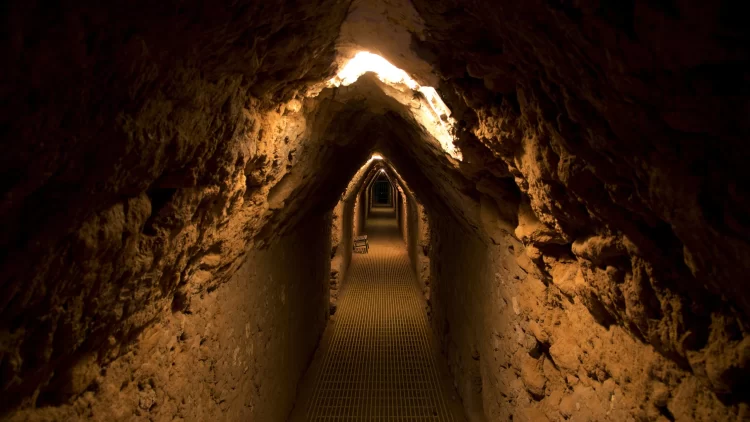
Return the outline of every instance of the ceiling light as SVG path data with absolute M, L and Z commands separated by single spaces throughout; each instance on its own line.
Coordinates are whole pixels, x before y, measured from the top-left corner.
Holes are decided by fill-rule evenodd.
M 379 55 L 360 51 L 340 69 L 337 75 L 327 82 L 329 87 L 347 86 L 353 83 L 362 75 L 367 72 L 374 72 L 381 81 L 390 85 L 404 84 L 413 91 L 419 91 L 425 98 L 428 107 L 423 107 L 416 110 L 412 108 L 412 112 L 417 119 L 438 142 L 446 153 L 458 160 L 462 161 L 462 155 L 454 143 L 455 138 L 452 134 L 456 119 L 451 118 L 451 112 L 439 96 L 436 90 L 431 87 L 422 87 L 403 70 L 396 67 Z
M 367 72 L 372 72 L 376 73 L 379 79 L 384 82 L 390 84 L 397 84 L 401 83 L 405 84 L 412 89 L 416 89 L 420 86 L 404 71 L 396 67 L 382 57 L 378 55 L 363 51 L 357 53 L 338 73 L 328 84 L 337 86 L 341 85 L 346 86 L 355 82 L 362 75 Z

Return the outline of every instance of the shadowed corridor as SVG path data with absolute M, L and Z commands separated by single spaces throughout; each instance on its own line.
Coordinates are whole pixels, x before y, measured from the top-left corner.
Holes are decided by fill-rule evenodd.
M 365 228 L 370 242 L 369 254 L 354 254 L 336 316 L 331 322 L 300 391 L 291 421 L 321 421 L 344 420 L 379 421 L 392 420 L 427 421 L 462 421 L 459 403 L 455 401 L 455 393 L 445 379 L 444 364 L 436 348 L 425 310 L 425 303 L 410 267 L 405 244 L 399 233 L 395 212 L 392 208 L 375 205 L 371 210 Z

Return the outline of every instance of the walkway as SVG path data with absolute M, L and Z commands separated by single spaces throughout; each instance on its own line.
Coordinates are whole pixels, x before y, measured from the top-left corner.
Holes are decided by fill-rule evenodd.
M 441 359 L 432 343 L 430 327 L 424 309 L 424 302 L 411 268 L 405 245 L 399 234 L 394 213 L 389 209 L 375 208 L 366 226 L 371 248 L 369 254 L 354 254 L 345 287 L 339 302 L 339 307 L 303 384 L 292 420 L 303 421 L 463 421 L 459 404 L 451 387 L 446 385 L 446 374 L 438 370 Z

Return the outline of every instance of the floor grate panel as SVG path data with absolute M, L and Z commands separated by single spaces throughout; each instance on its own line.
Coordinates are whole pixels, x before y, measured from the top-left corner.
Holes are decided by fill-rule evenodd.
M 308 421 L 415 421 L 443 422 L 454 421 L 440 386 L 440 379 L 429 337 L 429 326 L 415 278 L 412 272 L 404 242 L 400 237 L 393 211 L 375 208 L 367 224 L 370 247 L 369 254 L 354 254 L 349 271 L 346 291 L 339 301 L 336 326 L 315 382 L 307 413 Z

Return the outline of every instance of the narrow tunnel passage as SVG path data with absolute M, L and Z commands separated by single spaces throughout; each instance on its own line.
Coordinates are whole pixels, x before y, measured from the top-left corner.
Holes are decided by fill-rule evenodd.
M 466 419 L 477 421 L 750 421 L 750 183 L 745 182 L 750 151 L 750 31 L 741 2 L 438 0 L 182 0 L 159 2 L 136 0 L 37 2 L 8 0 L 0 12 L 7 35 L 0 40 L 5 65 L 0 84 L 0 268 L 0 421 L 27 421 L 287 421 L 294 408 L 331 420 L 353 419 L 325 413 L 354 412 L 365 418 L 395 419 L 414 391 L 398 377 L 446 375 L 450 387 L 425 383 L 427 420 L 447 417 L 456 398 Z M 412 356 L 395 350 L 440 351 L 424 374 L 409 374 Z M 397 229 L 373 228 L 383 210 L 370 208 L 382 199 L 396 209 Z M 354 292 L 376 292 L 380 311 L 365 313 Z M 396 313 L 407 285 L 415 285 L 413 315 Z M 354 254 L 352 239 L 368 232 L 373 247 L 367 255 Z M 426 315 L 426 337 L 403 335 Z M 371 330 L 355 335 L 343 329 L 345 318 L 349 328 L 371 321 Z M 392 190 L 372 191 L 383 172 Z M 328 388 L 329 378 L 354 388 Z M 380 349 L 377 335 L 394 337 Z M 384 248 L 390 238 L 405 250 Z M 435 349 L 416 347 L 432 337 Z M 358 347 L 336 350 L 346 339 Z M 394 323 L 373 331 L 380 319 Z M 391 267 L 368 266 L 379 259 Z
M 376 203 L 371 208 L 365 227 L 370 245 L 369 253 L 353 255 L 344 290 L 340 297 L 339 307 L 306 378 L 298 398 L 291 421 L 348 420 L 362 420 L 461 421 L 460 405 L 445 376 L 446 372 L 432 335 L 425 309 L 425 303 L 413 274 L 405 244 L 399 232 L 396 209 L 392 206 Z

